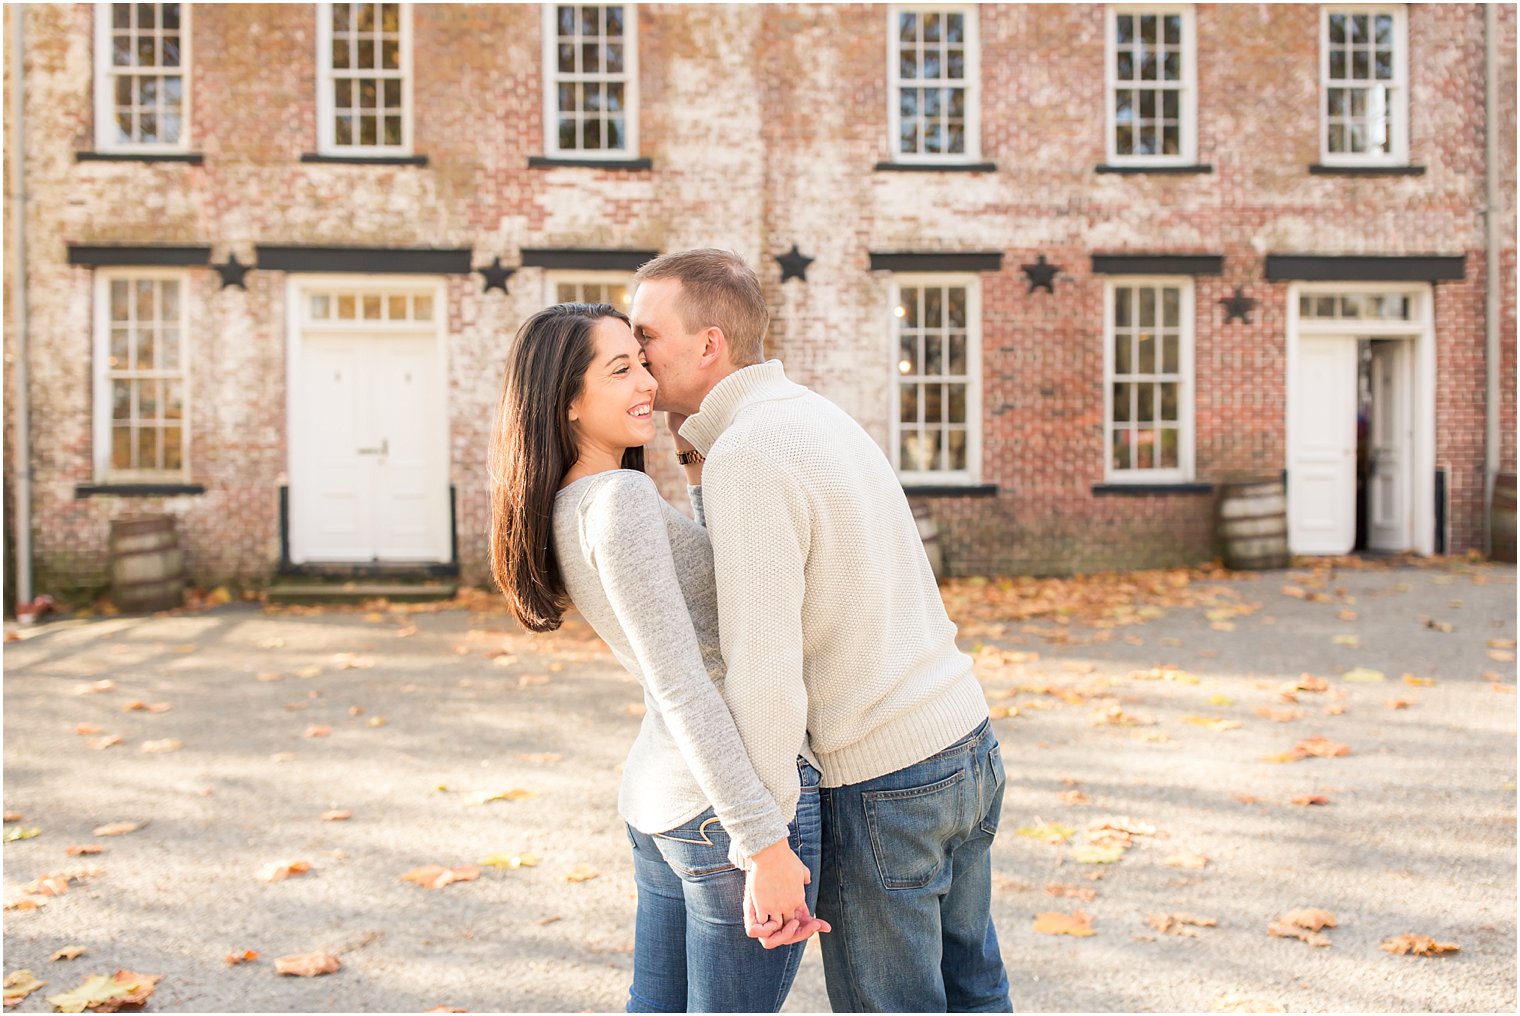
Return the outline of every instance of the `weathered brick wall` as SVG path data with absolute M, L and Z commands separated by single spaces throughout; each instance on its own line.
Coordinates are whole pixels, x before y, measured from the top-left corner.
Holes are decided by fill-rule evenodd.
M 279 559 L 278 489 L 287 479 L 285 276 L 255 270 L 246 289 L 221 289 L 213 272 L 191 272 L 192 474 L 206 494 L 166 499 L 74 498 L 91 470 L 91 270 L 66 265 L 66 243 L 206 243 L 251 262 L 256 244 L 469 248 L 477 266 L 498 255 L 514 266 L 521 248 L 734 249 L 759 268 L 775 318 L 770 347 L 794 375 L 845 406 L 885 447 L 893 409 L 887 305 L 891 275 L 869 270 L 871 251 L 1001 251 L 1003 271 L 983 274 L 983 477 L 997 497 L 931 500 L 955 570 L 1053 572 L 1206 559 L 1212 552 L 1212 498 L 1198 495 L 1095 496 L 1103 475 L 1103 279 L 1089 270 L 1092 252 L 1222 252 L 1224 277 L 1195 279 L 1195 424 L 1198 479 L 1277 474 L 1285 465 L 1286 285 L 1263 280 L 1266 253 L 1466 253 L 1467 280 L 1437 287 L 1439 392 L 1437 463 L 1449 471 L 1452 549 L 1472 547 L 1481 534 L 1483 351 L 1483 12 L 1473 4 L 1410 7 L 1412 159 L 1425 175 L 1369 178 L 1309 175 L 1318 154 L 1318 7 L 1198 6 L 1199 160 L 1214 167 L 1209 175 L 1105 175 L 1102 6 L 980 6 L 982 148 L 994 174 L 874 172 L 887 153 L 886 9 L 869 5 L 649 5 L 638 8 L 640 147 L 654 169 L 528 168 L 528 156 L 543 153 L 541 8 L 531 5 L 419 5 L 413 8 L 415 145 L 426 167 L 301 164 L 316 147 L 315 15 L 310 5 L 199 5 L 193 8 L 193 146 L 205 164 L 75 162 L 74 152 L 93 149 L 91 4 L 27 6 L 34 518 L 40 589 L 104 583 L 109 519 L 159 509 L 177 515 L 199 581 L 267 579 Z M 506 346 L 520 322 L 551 298 L 540 268 L 515 273 L 507 295 L 483 292 L 479 275 L 449 279 L 448 347 L 451 465 L 464 578 L 485 581 L 486 455 Z M 1504 173 L 1503 459 L 1515 462 L 1514 158 L 1515 8 L 1500 7 Z M 1052 293 L 1030 293 L 1019 267 L 1041 254 L 1064 269 Z M 774 256 L 794 244 L 815 260 L 803 281 L 781 282 Z M 1250 323 L 1225 323 L 1218 301 L 1239 286 L 1258 301 Z M 664 490 L 685 499 L 663 434 L 649 461 Z

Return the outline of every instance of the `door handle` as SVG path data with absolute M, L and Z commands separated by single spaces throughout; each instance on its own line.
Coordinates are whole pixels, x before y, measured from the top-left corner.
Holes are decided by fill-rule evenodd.
M 388 454 L 388 439 L 382 439 L 381 446 L 373 448 L 361 448 L 356 450 L 356 454 L 361 455 L 377 455 L 384 456 Z

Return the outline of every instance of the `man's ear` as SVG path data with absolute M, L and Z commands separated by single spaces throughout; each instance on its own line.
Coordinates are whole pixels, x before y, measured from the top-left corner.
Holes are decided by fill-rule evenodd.
M 702 369 L 706 369 L 728 358 L 728 340 L 720 327 L 710 326 L 703 331 L 704 342 L 699 360 L 699 365 Z

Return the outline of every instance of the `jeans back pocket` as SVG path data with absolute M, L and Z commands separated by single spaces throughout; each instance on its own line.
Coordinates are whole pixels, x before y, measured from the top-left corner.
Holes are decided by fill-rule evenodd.
M 963 831 L 966 819 L 965 784 L 967 772 L 963 769 L 935 783 L 915 788 L 862 792 L 861 796 L 874 860 L 883 885 L 888 889 L 918 889 L 929 885 L 942 870 L 947 844 Z

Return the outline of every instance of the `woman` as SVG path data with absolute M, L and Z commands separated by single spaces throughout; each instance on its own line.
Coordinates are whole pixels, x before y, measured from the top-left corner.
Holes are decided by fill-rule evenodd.
M 711 550 L 705 529 L 663 501 L 643 469 L 643 446 L 656 436 L 652 405 L 656 386 L 626 317 L 608 305 L 564 304 L 542 310 L 522 326 L 510 351 L 491 455 L 493 572 L 515 615 L 531 631 L 555 630 L 571 601 L 644 688 L 647 712 L 624 767 L 618 802 L 632 846 L 638 895 L 633 980 L 627 1011 L 780 1011 L 806 943 L 766 949 L 746 934 L 745 867 L 750 869 L 751 910 L 766 931 L 788 937 L 814 908 L 820 854 L 817 769 L 799 757 L 800 798 L 795 817 L 784 815 L 754 772 L 721 694 L 722 677 Z M 700 520 L 700 460 L 686 466 Z

